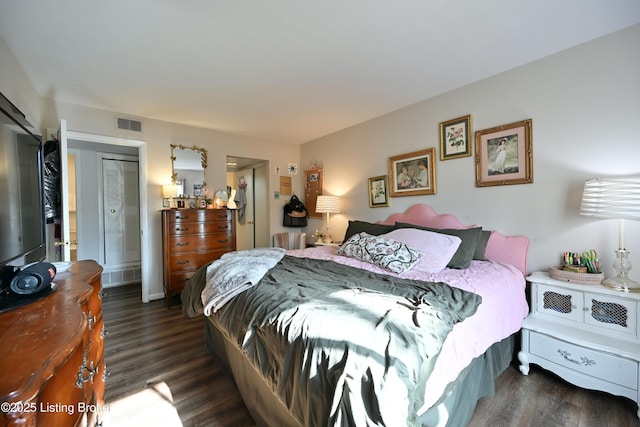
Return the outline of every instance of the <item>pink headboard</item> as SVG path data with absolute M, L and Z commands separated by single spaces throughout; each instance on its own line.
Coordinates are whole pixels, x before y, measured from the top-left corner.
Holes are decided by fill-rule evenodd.
M 486 247 L 485 256 L 490 260 L 513 265 L 521 271 L 525 276 L 527 275 L 526 266 L 527 253 L 529 244 L 529 239 L 524 236 L 505 236 L 496 231 L 492 231 Z M 390 215 L 385 221 L 379 221 L 380 224 L 387 224 L 392 225 L 398 222 L 408 223 L 426 227 L 437 228 L 465 229 L 475 227 L 473 226 L 466 226 L 459 221 L 458 218 L 450 214 L 438 214 L 429 205 L 421 204 L 417 204 L 412 206 L 403 213 L 397 213 Z

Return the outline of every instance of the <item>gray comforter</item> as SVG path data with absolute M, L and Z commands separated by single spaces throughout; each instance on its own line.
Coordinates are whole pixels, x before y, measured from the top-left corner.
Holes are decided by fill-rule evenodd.
M 420 425 L 416 411 L 422 406 L 425 384 L 446 337 L 454 325 L 475 313 L 481 300 L 480 296 L 440 283 L 430 283 L 377 274 L 329 261 L 285 256 L 255 287 L 237 296 L 212 316 L 220 328 L 239 346 L 301 424 L 308 426 L 405 426 Z M 205 275 L 200 271 L 183 293 L 183 310 L 187 316 L 201 312 L 200 293 Z

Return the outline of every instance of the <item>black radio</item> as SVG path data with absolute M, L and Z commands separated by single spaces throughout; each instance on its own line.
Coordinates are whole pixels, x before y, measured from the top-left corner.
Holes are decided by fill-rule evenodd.
M 52 281 L 56 274 L 56 268 L 53 264 L 46 262 L 40 262 L 29 265 L 21 270 L 14 267 L 7 266 L 0 268 L 0 313 L 28 304 L 48 295 L 55 290 Z
M 19 295 L 31 295 L 41 291 L 49 287 L 51 282 L 56 274 L 56 268 L 53 264 L 46 262 L 39 262 L 29 266 L 18 272 L 14 275 L 10 282 L 10 291 Z

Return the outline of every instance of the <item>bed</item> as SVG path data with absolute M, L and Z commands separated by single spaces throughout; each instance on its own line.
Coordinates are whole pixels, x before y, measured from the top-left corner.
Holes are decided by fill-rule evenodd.
M 466 426 L 480 397 L 493 395 L 495 378 L 506 369 L 513 357 L 515 336 L 528 312 L 525 294 L 526 259 L 529 240 L 523 236 L 506 236 L 474 226 L 465 226 L 453 215 L 439 215 L 428 205 L 419 204 L 379 222 L 350 221 L 342 247 L 324 246 L 288 251 L 274 261 L 266 262 L 258 278 L 242 278 L 247 288 L 212 303 L 210 283 L 220 260 L 198 270 L 182 293 L 184 316 L 205 316 L 205 346 L 233 377 L 246 405 L 258 426 L 374 425 Z M 360 249 L 379 245 L 395 248 L 383 261 L 371 258 L 371 253 Z M 262 258 L 245 271 L 261 270 Z M 237 260 L 256 253 L 238 255 Z

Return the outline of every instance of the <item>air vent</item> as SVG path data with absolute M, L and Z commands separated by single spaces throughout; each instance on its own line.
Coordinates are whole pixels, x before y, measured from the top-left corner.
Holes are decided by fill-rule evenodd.
M 121 117 L 117 117 L 117 128 L 120 129 L 137 132 L 142 132 L 142 122 L 138 120 L 135 120 Z

